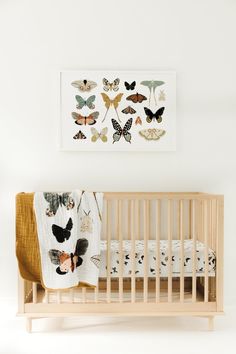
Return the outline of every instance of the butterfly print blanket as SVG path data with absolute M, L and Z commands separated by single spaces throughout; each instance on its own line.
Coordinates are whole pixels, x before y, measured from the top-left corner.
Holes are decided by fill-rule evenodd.
M 100 257 L 100 238 L 103 197 L 103 193 L 88 192 L 77 190 L 67 193 L 36 192 L 34 195 L 34 208 L 36 217 L 38 240 L 41 261 L 42 277 L 43 286 L 48 289 L 65 289 L 77 286 L 81 283 L 93 286 L 97 286 L 98 281 Z

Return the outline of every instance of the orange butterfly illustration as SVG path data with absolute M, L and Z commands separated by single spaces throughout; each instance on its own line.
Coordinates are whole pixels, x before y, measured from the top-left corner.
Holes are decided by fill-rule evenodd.
M 139 125 L 138 124 L 142 125 L 142 121 L 140 117 L 138 116 L 135 121 L 135 125 Z
M 141 103 L 145 100 L 147 100 L 147 99 L 144 95 L 137 93 L 135 94 L 133 94 L 127 97 L 126 100 L 131 101 L 134 103 Z
M 107 94 L 103 93 L 101 93 L 103 100 L 107 109 L 107 110 L 102 121 L 103 123 L 111 106 L 113 106 L 116 112 L 119 122 L 121 122 L 118 115 L 117 109 L 123 95 L 123 93 L 119 93 L 115 98 L 111 99 Z
M 83 116 L 75 112 L 72 112 L 72 116 L 74 120 L 75 118 L 75 123 L 79 125 L 94 125 L 96 122 L 97 117 L 98 119 L 99 112 L 97 111 L 92 113 L 88 116 Z

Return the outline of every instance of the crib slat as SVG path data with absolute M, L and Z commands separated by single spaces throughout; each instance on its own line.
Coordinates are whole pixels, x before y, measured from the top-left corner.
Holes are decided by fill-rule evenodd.
M 177 208 L 176 212 L 177 226 L 177 239 L 180 240 L 180 201 L 181 200 L 177 201 Z
M 203 210 L 204 212 L 204 222 L 203 220 L 204 228 L 204 243 L 205 247 L 204 256 L 205 265 L 204 278 L 204 302 L 208 302 L 208 291 L 209 287 L 208 278 L 208 224 L 209 220 L 208 215 L 208 201 L 206 200 L 204 200 Z
M 216 237 L 218 230 L 218 213 L 219 207 L 218 209 L 219 204 L 218 206 L 218 202 L 216 199 L 214 202 L 214 212 L 213 214 L 214 226 L 213 230 L 214 234 L 214 245 L 213 249 L 216 250 L 217 246 L 217 237 Z
M 130 209 L 130 226 L 131 246 L 131 257 L 132 263 L 131 282 L 131 302 L 134 303 L 135 303 L 136 294 L 135 293 L 135 253 L 135 244 L 134 225 L 134 202 L 135 201 L 131 200 Z
M 111 202 L 109 199 L 106 204 L 107 208 L 106 209 L 106 214 L 107 218 L 106 223 L 107 231 L 106 229 L 107 245 L 107 262 L 106 260 L 107 268 L 107 302 L 110 303 L 111 301 L 111 278 L 110 274 L 111 266 L 111 257 L 110 253 L 111 243 L 111 209 Z
M 37 302 L 37 283 L 35 282 L 32 283 L 33 285 L 32 289 L 33 287 L 33 303 L 36 304 Z
M 85 303 L 86 301 L 86 287 L 82 287 L 82 302 Z
M 148 261 L 148 251 L 147 253 L 148 247 L 148 237 L 149 217 L 149 204 L 147 200 L 144 201 L 143 209 L 143 213 L 144 233 L 144 263 L 143 261 L 144 266 L 144 270 L 143 289 L 143 299 L 144 303 L 147 303 L 148 297 L 148 275 L 147 271 Z
M 70 303 L 73 303 L 74 301 L 74 289 L 73 288 L 69 290 L 69 296 L 70 294 L 69 300 L 70 298 Z
M 131 240 L 130 236 L 131 238 L 131 200 L 128 200 L 127 203 L 127 224 L 126 222 L 127 226 L 127 238 L 129 241 L 129 239 Z
M 167 218 L 168 222 L 168 302 L 172 302 L 172 210 L 173 204 L 172 200 L 168 200 L 168 214 Z
M 183 200 L 180 200 L 180 240 L 180 301 L 181 303 L 184 302 L 184 233 L 183 235 L 184 227 L 183 221 L 184 213 L 184 207 Z
M 223 230 L 224 224 L 224 200 L 218 198 L 216 201 L 216 261 L 217 259 L 216 266 L 216 289 L 217 307 L 217 311 L 223 311 L 223 262 L 224 246 L 223 242 L 224 228 Z
M 119 200 L 118 203 L 118 229 L 119 247 L 119 302 L 122 303 L 123 301 L 123 238 L 121 225 L 122 217 L 122 211 L 123 201 Z
M 161 224 L 161 215 L 160 200 L 156 200 L 156 231 L 155 229 L 156 237 L 156 301 L 157 303 L 160 302 L 160 276 L 159 272 L 160 262 L 160 242 Z
M 98 284 L 94 289 L 94 302 L 97 303 L 98 303 L 98 299 L 99 285 L 99 281 Z
M 200 201 L 201 209 L 201 215 L 200 228 L 201 226 L 200 239 L 203 244 L 204 242 L 204 201 L 202 200 Z
M 46 304 L 49 303 L 49 293 L 47 289 L 45 289 L 45 302 Z
M 191 232 L 193 245 L 192 246 L 192 302 L 196 302 L 196 207 L 195 200 L 192 201 L 191 216 Z
M 115 219 L 114 224 L 115 232 L 115 236 L 114 236 L 115 238 L 118 242 L 119 245 L 119 202 L 116 198 L 115 200 L 114 203 L 114 215 Z M 115 296 L 119 296 L 119 288 L 118 290 L 118 291 L 115 295 Z M 120 248 L 118 245 L 118 252 Z M 119 298 L 115 299 L 118 300 L 119 300 Z M 118 277 L 118 283 L 119 281 L 119 279 Z M 119 283 L 118 284 L 118 288 L 119 287 Z M 119 269 L 118 270 L 119 272 Z M 119 274 L 118 275 L 119 277 Z
M 188 203 L 189 203 L 188 217 L 189 215 L 188 226 L 189 230 L 188 234 L 188 238 L 191 239 L 192 237 L 192 205 L 193 201 L 191 200 L 190 199 Z
M 209 224 L 208 231 L 208 244 L 211 249 L 212 247 L 212 242 L 213 238 L 212 231 L 212 200 L 209 200 L 209 207 L 208 211 L 209 209 L 208 215 L 209 221 L 208 226 Z
M 137 240 L 140 240 L 141 239 L 140 228 L 140 202 L 137 198 L 135 201 L 136 209 L 136 223 L 135 221 L 136 227 L 136 233 L 137 237 L 136 235 Z
M 208 243 L 208 247 L 212 249 L 214 249 L 213 244 L 214 235 L 213 234 L 213 199 L 209 200 L 209 215 L 208 213 L 209 221 L 209 226 Z M 208 278 L 209 284 L 209 293 L 210 299 L 213 298 L 215 298 L 215 281 L 214 277 L 210 277 Z M 208 266 L 208 270 L 209 272 L 209 268 Z
M 212 241 L 211 248 L 214 250 L 216 250 L 216 243 L 217 227 L 217 202 L 215 198 L 213 201 L 212 199 Z
M 61 302 L 61 294 L 60 290 L 58 290 L 56 291 L 57 297 L 57 303 L 60 304 Z

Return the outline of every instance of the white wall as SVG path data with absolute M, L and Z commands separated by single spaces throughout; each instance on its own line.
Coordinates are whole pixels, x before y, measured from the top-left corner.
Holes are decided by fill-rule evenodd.
M 234 201 L 236 197 L 236 115 L 236 66 L 235 36 L 236 28 L 236 2 L 232 0 L 147 0 L 143 1 L 133 0 L 50 0 L 0 0 L 0 7 L 0 181 L 0 255 L 1 269 L 0 296 L 16 296 L 16 271 L 14 223 L 14 195 L 20 191 L 51 190 L 69 190 L 76 187 L 93 190 L 194 191 L 207 191 L 225 194 L 225 293 L 227 304 L 235 299 L 236 287 L 234 268 L 236 241 L 236 210 Z M 177 70 L 177 151 L 165 153 L 100 153 L 58 152 L 57 147 L 57 137 L 59 106 L 59 91 L 58 72 L 63 69 Z

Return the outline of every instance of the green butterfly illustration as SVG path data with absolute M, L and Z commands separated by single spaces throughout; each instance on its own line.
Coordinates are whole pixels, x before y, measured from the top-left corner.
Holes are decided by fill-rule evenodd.
M 50 217 L 50 216 L 54 216 L 56 214 L 59 207 L 60 206 L 64 205 L 65 206 L 67 210 L 69 210 L 73 208 L 75 204 L 73 198 L 72 198 L 70 193 L 61 193 L 63 194 L 55 193 L 43 193 L 45 200 L 49 203 L 49 207 L 46 210 L 46 215 Z
M 149 91 L 150 91 L 149 98 L 149 105 L 150 107 L 151 96 L 153 92 L 153 94 L 154 99 L 156 106 L 157 104 L 156 98 L 155 94 L 155 91 L 157 87 L 162 85 L 166 83 L 164 81 L 150 80 L 144 80 L 146 81 L 142 81 L 140 84 L 145 86 L 148 87 Z
M 94 103 L 93 103 L 95 100 L 96 96 L 94 95 L 91 96 L 87 99 L 83 99 L 80 95 L 76 95 L 75 97 L 78 103 L 76 107 L 77 109 L 81 109 L 85 106 L 86 106 L 91 109 L 94 109 L 95 107 Z

